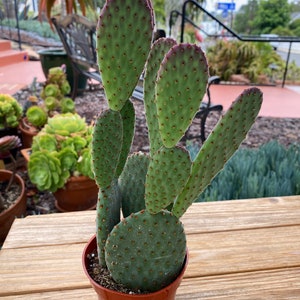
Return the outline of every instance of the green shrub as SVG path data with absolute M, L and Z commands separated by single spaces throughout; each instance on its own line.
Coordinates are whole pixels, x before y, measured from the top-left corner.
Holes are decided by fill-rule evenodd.
M 210 201 L 221 200 L 242 199 L 279 196 L 296 195 L 300 194 L 300 144 L 294 144 L 286 148 L 275 141 L 271 141 L 257 149 L 240 149 L 225 166 L 223 170 L 217 175 L 198 200 L 199 201 Z
M 50 25 L 46 22 L 41 22 L 37 20 L 20 20 L 19 23 L 19 28 L 25 31 L 27 31 L 31 33 L 36 33 L 38 36 L 46 38 L 52 38 L 56 40 L 56 41 L 60 41 L 59 37 L 56 32 L 53 32 L 50 27 Z M 16 20 L 10 19 L 6 19 L 2 20 L 2 26 L 6 26 L 14 28 L 16 28 Z

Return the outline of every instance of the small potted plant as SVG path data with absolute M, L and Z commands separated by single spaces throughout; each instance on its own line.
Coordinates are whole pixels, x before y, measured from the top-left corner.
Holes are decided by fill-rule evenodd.
M 94 207 L 97 199 L 98 189 L 93 178 L 93 173 L 91 167 L 91 126 L 87 125 L 84 119 L 77 114 L 67 113 L 65 114 L 58 114 L 48 119 L 47 123 L 41 131 L 34 137 L 28 163 L 28 173 L 31 181 L 38 189 L 42 191 L 46 190 L 54 193 L 57 208 L 62 211 L 69 211 L 89 209 Z
M 93 168 L 99 191 L 97 206 L 97 227 L 96 234 L 88 243 L 84 250 L 82 258 L 85 272 L 97 293 L 99 299 L 175 299 L 176 290 L 182 277 L 187 261 L 186 236 L 180 218 L 196 199 L 237 149 L 255 120 L 262 103 L 262 94 L 258 88 L 250 88 L 242 93 L 219 122 L 205 142 L 192 163 L 188 151 L 181 146 L 180 141 L 199 108 L 206 89 L 208 78 L 208 66 L 205 55 L 199 46 L 190 44 L 178 44 L 170 38 L 157 39 L 151 46 L 154 21 L 152 2 L 148 0 L 107 0 L 98 21 L 98 60 L 109 109 L 98 115 L 94 128 L 92 146 Z M 137 153 L 129 154 L 134 131 L 135 113 L 130 97 L 145 66 L 144 89 L 145 111 L 149 134 L 150 154 Z M 125 218 L 120 221 L 120 208 Z M 113 280 L 106 285 L 108 277 Z
M 1 169 L 0 172 L 0 229 L 1 227 L 0 236 L 0 243 L 1 245 L 4 241 L 15 218 L 20 217 L 25 214 L 26 210 L 26 202 L 25 185 L 24 181 L 16 172 L 16 162 L 12 154 L 11 155 L 11 150 L 18 148 L 22 145 L 18 136 L 5 136 L 0 138 L 0 151 L 1 157 L 5 157 L 9 156 L 13 164 L 12 170 L 7 170 Z
M 32 139 L 41 129 L 47 122 L 48 118 L 58 113 L 75 112 L 75 106 L 74 102 L 71 98 L 66 96 L 70 93 L 70 85 L 66 78 L 66 75 L 63 67 L 50 68 L 48 78 L 43 87 L 40 95 L 41 99 L 40 102 L 36 95 L 30 96 L 24 108 L 24 112 L 25 116 L 20 123 L 20 130 L 22 133 L 23 148 L 30 148 L 32 143 Z

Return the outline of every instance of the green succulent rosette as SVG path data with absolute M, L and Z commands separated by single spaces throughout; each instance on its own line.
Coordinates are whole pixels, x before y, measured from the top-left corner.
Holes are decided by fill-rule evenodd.
M 29 177 L 32 183 L 36 185 L 38 189 L 42 191 L 46 190 L 54 192 L 58 189 L 63 187 L 68 178 L 61 168 L 61 163 L 59 159 L 55 153 L 51 153 L 47 150 L 41 150 L 31 154 L 30 159 L 28 163 L 28 171 Z
M 70 173 L 75 170 L 78 158 L 77 152 L 73 150 L 72 147 L 65 147 L 59 152 L 58 152 L 57 156 L 61 163 L 61 167 L 64 172 L 69 172 L 69 177 L 70 175 Z
M 69 82 L 67 80 L 63 80 L 60 86 L 61 94 L 64 95 L 70 94 L 71 90 L 71 88 Z
M 22 116 L 22 106 L 18 103 L 16 99 L 11 96 L 7 94 L 0 94 L 0 129 L 6 128 L 9 127 L 17 127 Z
M 28 120 L 33 126 L 37 127 L 41 127 L 45 125 L 47 121 L 48 118 L 47 113 L 40 107 L 35 105 L 30 107 L 29 107 L 26 113 L 26 116 Z
M 60 89 L 58 84 L 49 84 L 45 86 L 43 92 L 44 97 L 50 97 L 48 96 L 56 97 L 60 97 L 58 96 L 62 93 L 60 93 Z
M 50 110 L 55 110 L 57 106 L 57 100 L 56 98 L 52 96 L 49 96 L 45 98 L 44 101 L 45 105 L 47 109 L 47 110 L 52 111 Z
M 62 113 L 66 113 L 71 112 L 71 113 L 75 112 L 75 105 L 74 101 L 70 98 L 68 97 L 64 97 L 63 99 L 62 97 L 61 104 L 61 109 Z
M 32 149 L 33 153 L 34 152 L 42 150 L 47 150 L 51 152 L 57 150 L 57 143 L 58 143 L 54 135 L 51 135 L 44 132 L 40 132 L 38 135 L 33 138 Z
M 51 118 L 48 119 L 48 123 L 46 124 L 44 129 L 48 133 L 53 134 L 57 134 L 63 136 L 71 136 L 72 134 L 83 135 L 86 133 L 87 129 L 87 125 L 84 118 L 81 118 L 78 114 L 66 113 L 67 114 L 56 115 Z

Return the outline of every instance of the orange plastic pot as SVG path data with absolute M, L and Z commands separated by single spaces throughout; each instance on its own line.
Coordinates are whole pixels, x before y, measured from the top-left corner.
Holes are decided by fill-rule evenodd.
M 169 285 L 159 291 L 147 294 L 133 295 L 122 293 L 116 291 L 110 290 L 100 285 L 94 281 L 87 271 L 88 259 L 87 257 L 89 253 L 91 253 L 97 248 L 96 241 L 96 236 L 94 235 L 87 244 L 83 252 L 82 258 L 82 262 L 85 273 L 92 285 L 98 296 L 98 300 L 175 300 L 176 292 L 181 282 L 188 263 L 188 250 L 187 252 L 185 262 L 181 272 L 178 276 L 175 281 L 174 281 Z
M 21 192 L 19 196 L 16 200 L 14 204 L 12 205 L 6 210 L 0 213 L 0 243 L 3 243 L 6 237 L 15 218 L 24 216 L 26 212 L 26 200 L 27 200 L 25 192 L 25 184 L 23 179 L 17 174 L 15 174 L 15 182 L 20 185 L 21 189 Z M 12 172 L 8 170 L 0 170 L 0 181 L 9 181 L 10 177 L 12 176 Z
M 57 209 L 62 212 L 77 211 L 83 210 L 94 209 L 96 205 L 98 196 L 98 188 L 94 180 L 90 179 L 89 177 L 83 176 L 71 176 L 68 180 L 64 187 L 59 189 L 53 193 L 56 200 L 55 203 Z

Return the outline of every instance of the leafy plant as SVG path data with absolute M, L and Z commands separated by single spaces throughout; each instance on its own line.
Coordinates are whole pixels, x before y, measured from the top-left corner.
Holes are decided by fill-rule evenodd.
M 37 97 L 33 96 L 28 100 L 31 104 L 26 111 L 26 116 L 29 122 L 34 126 L 40 128 L 46 124 L 48 117 L 50 117 L 57 113 L 62 113 L 75 112 L 75 105 L 73 100 L 65 95 L 69 94 L 71 89 L 65 73 L 63 67 L 55 67 L 50 69 L 47 80 L 41 92 L 41 97 L 43 101 L 39 103 Z
M 288 149 L 281 145 L 276 141 L 272 141 L 262 146 L 258 149 L 240 149 L 228 162 L 222 171 L 217 175 L 198 200 L 199 201 L 208 201 L 255 198 L 279 196 L 296 195 L 300 194 L 300 145 L 293 144 Z
M 199 46 L 188 44 L 178 44 L 170 38 L 159 39 L 151 46 L 154 21 L 152 2 L 148 0 L 108 0 L 102 10 L 98 25 L 98 60 L 109 109 L 101 113 L 97 119 L 93 132 L 92 153 L 95 179 L 100 189 L 97 207 L 97 245 L 100 264 L 108 269 L 114 280 L 132 289 L 150 292 L 158 290 L 172 282 L 181 271 L 186 252 L 186 238 L 180 218 L 237 149 L 253 123 L 261 106 L 262 94 L 256 87 L 243 92 L 220 121 L 199 152 L 193 164 L 187 150 L 177 145 L 191 123 L 205 93 L 208 77 L 208 67 L 205 55 Z M 144 95 L 146 118 L 149 132 L 150 155 L 139 153 L 128 156 L 134 132 L 135 114 L 133 104 L 129 99 L 145 66 Z M 120 222 L 120 205 L 125 215 L 131 214 Z
M 22 106 L 18 103 L 16 99 L 11 96 L 7 94 L 0 94 L 0 129 L 2 129 L 12 127 L 17 127 L 22 116 Z
M 91 148 L 92 128 L 86 124 L 85 120 L 76 114 L 66 113 L 68 114 L 60 114 L 48 119 L 48 122 L 42 130 L 33 138 L 32 151 L 28 165 L 28 171 L 30 179 L 37 187 L 40 190 L 47 190 L 54 192 L 59 188 L 63 187 L 70 176 L 75 176 L 84 175 L 93 178 L 91 166 Z

